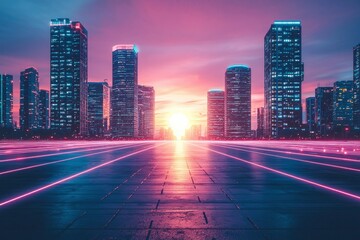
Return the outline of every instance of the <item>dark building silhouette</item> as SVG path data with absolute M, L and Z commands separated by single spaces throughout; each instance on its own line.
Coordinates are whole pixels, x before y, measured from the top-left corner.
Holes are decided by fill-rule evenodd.
M 24 131 L 32 130 L 34 129 L 38 129 L 39 125 L 39 76 L 38 72 L 35 68 L 31 67 L 26 69 L 20 73 L 20 115 L 19 113 L 20 119 L 20 129 Z
M 263 107 L 259 107 L 261 108 L 257 108 L 257 126 L 256 137 L 259 138 L 263 138 L 264 136 L 264 130 L 265 126 L 264 124 L 265 112 Z
M 52 19 L 50 23 L 50 87 L 51 129 L 56 130 L 61 134 L 74 136 L 87 134 L 87 90 L 88 68 L 88 33 L 84 26 L 79 22 L 70 20 L 66 18 L 60 18 L 56 19 Z
M 49 105 L 49 91 L 45 90 L 40 90 L 39 95 L 39 106 L 38 108 L 39 114 L 38 118 L 39 122 L 39 128 L 42 129 L 49 129 L 50 123 L 49 114 L 50 110 Z
M 234 65 L 228 67 L 225 74 L 225 137 L 230 139 L 251 138 L 251 70 L 248 66 L 244 65 Z
M 308 130 L 310 134 L 314 134 L 316 130 L 315 125 L 316 127 L 315 120 L 315 111 L 316 113 L 315 104 L 315 97 L 310 97 L 306 98 L 306 119 Z
M 212 89 L 208 91 L 207 96 L 207 135 L 208 139 L 220 139 L 224 138 L 225 134 L 225 93 L 223 90 L 217 89 Z
M 354 130 L 355 134 L 359 139 L 360 135 L 360 44 L 359 44 L 353 48 L 353 92 L 354 96 L 353 109 L 353 116 Z
M 319 87 L 315 89 L 315 114 L 316 128 L 317 136 L 321 138 L 328 138 L 332 136 L 333 114 L 333 87 Z
M 271 26 L 264 39 L 264 66 L 265 80 L 264 84 L 265 104 L 265 136 L 276 139 L 283 138 L 293 138 L 298 136 L 301 129 L 302 119 L 301 89 L 303 78 L 303 74 L 301 25 L 300 21 L 275 21 Z
M 89 136 L 94 137 L 103 137 L 107 133 L 109 129 L 110 113 L 110 88 L 107 82 L 88 82 L 88 124 Z
M 129 138 L 138 137 L 138 121 L 139 123 L 138 114 L 138 48 L 134 45 L 115 45 L 112 49 L 112 75 L 113 77 L 111 99 L 111 107 L 112 111 L 111 116 L 111 133 L 114 138 Z
M 333 126 L 334 134 L 338 137 L 346 137 L 351 130 L 353 126 L 353 96 L 354 98 L 353 89 L 354 83 L 351 79 L 350 81 L 338 81 L 334 83 L 333 92 Z
M 13 128 L 13 77 L 12 75 L 4 74 L 0 74 L 0 128 Z
M 138 117 L 139 121 L 139 131 L 138 136 L 144 138 L 149 139 L 153 139 L 154 137 L 155 125 L 155 92 L 153 87 L 149 86 L 138 85 L 138 107 L 139 113 Z

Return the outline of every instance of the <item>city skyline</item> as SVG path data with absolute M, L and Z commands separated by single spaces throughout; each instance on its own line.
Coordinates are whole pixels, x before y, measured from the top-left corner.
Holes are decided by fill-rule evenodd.
M 322 6 L 323 1 L 303 4 L 275 1 L 272 6 L 272 12 L 259 18 L 255 16 L 229 17 L 222 12 L 231 11 L 230 4 L 221 5 L 220 1 L 212 1 L 202 8 L 204 4 L 170 3 L 153 2 L 150 9 L 149 3 L 139 1 L 135 2 L 119 3 L 106 2 L 102 4 L 96 1 L 91 2 L 85 1 L 69 5 L 69 2 L 61 3 L 63 8 L 54 9 L 52 3 L 45 7 L 53 10 L 47 12 L 39 10 L 41 14 L 31 22 L 33 32 L 38 33 L 35 39 L 27 29 L 3 40 L 4 51 L 1 55 L 1 70 L 14 76 L 14 120 L 18 122 L 19 94 L 18 90 L 20 70 L 32 66 L 39 70 L 41 88 L 48 89 L 49 77 L 48 48 L 45 44 L 49 42 L 48 25 L 50 19 L 58 17 L 68 17 L 84 24 L 89 31 L 89 81 L 101 81 L 106 78 L 111 80 L 111 46 L 120 43 L 137 43 L 141 54 L 139 58 L 139 82 L 146 85 L 152 85 L 156 90 L 156 127 L 166 126 L 167 117 L 174 111 L 180 110 L 189 116 L 191 124 L 199 124 L 206 125 L 206 94 L 208 89 L 216 87 L 223 88 L 223 69 L 232 64 L 244 63 L 252 67 L 252 129 L 256 129 L 256 114 L 255 109 L 262 106 L 263 96 L 263 38 L 270 24 L 277 19 L 300 19 L 303 27 L 303 61 L 306 66 L 302 100 L 303 108 L 306 97 L 313 96 L 316 86 L 332 86 L 333 82 L 352 78 L 352 49 L 357 43 L 360 34 L 351 30 L 359 16 L 352 14 L 359 4 L 355 1 L 348 1 L 340 6 L 329 4 Z M 117 17 L 112 23 L 105 15 L 99 20 L 90 17 L 92 11 L 97 8 L 132 12 L 136 15 L 126 14 L 129 24 L 116 24 L 122 21 Z M 23 28 L 30 23 L 19 21 L 17 16 L 11 15 L 7 18 L 15 20 L 6 24 L 9 33 L 14 29 Z M 244 4 L 257 15 L 263 13 L 269 3 L 261 4 L 256 2 Z M 162 17 L 175 25 L 176 32 L 170 29 L 165 38 L 161 29 L 165 29 Z M 325 14 L 340 10 L 338 15 L 331 17 L 327 16 L 321 20 L 315 17 L 320 8 Z M 190 27 L 192 21 L 187 21 L 188 15 L 181 15 L 180 10 L 188 10 L 194 14 L 193 20 L 198 23 Z M 234 23 L 242 26 L 251 19 L 252 26 L 233 32 Z M 119 27 L 129 34 L 115 34 L 110 30 L 115 27 Z M 151 30 L 158 35 L 152 34 L 140 22 L 149 20 Z M 16 4 L 6 4 L 4 10 L 17 6 L 19 11 L 25 11 Z M 20 42 L 25 37 L 28 44 L 17 44 L 14 50 L 14 42 Z M 143 9 L 148 11 L 140 19 L 136 18 Z M 211 18 L 211 12 L 218 16 L 216 24 Z M 28 3 L 28 7 L 36 7 L 38 3 Z M 180 96 L 185 94 L 189 98 L 176 100 Z M 157 18 L 152 14 L 157 9 Z

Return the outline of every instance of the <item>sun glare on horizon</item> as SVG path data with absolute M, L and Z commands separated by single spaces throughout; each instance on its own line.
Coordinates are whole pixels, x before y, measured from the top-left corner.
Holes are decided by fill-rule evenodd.
M 171 128 L 173 132 L 173 133 L 177 140 L 181 140 L 185 135 L 185 132 L 188 127 L 189 123 L 187 116 L 182 113 L 173 113 L 169 119 L 169 128 Z

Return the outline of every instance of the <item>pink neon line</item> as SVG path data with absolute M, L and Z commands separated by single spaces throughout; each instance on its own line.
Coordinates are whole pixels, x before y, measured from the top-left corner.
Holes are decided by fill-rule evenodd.
M 22 171 L 30 169 L 37 168 L 43 166 L 50 165 L 54 164 L 68 161 L 72 160 L 89 156 L 97 155 L 97 154 L 115 151 L 123 149 L 131 148 L 137 145 L 130 145 L 132 146 L 120 147 L 113 147 L 109 150 L 94 153 L 78 156 L 69 158 L 45 163 L 33 165 L 25 167 L 19 168 L 14 169 L 5 171 L 4 172 L 0 172 L 0 175 L 5 175 L 11 173 Z
M 159 146 L 161 145 L 156 145 L 158 146 L 153 146 L 125 155 L 115 159 L 107 162 L 88 169 L 72 175 L 52 183 L 36 189 L 26 193 L 10 199 L 2 202 L 1 201 L 0 206 L 3 206 L 26 197 L 34 194 L 52 187 L 62 183 L 68 181 L 77 177 L 95 170 L 115 162 L 123 159 L 137 154 L 151 149 Z
M 253 151 L 245 150 L 244 148 L 236 147 L 227 147 L 219 145 L 220 146 L 223 148 L 238 150 L 244 151 L 247 152 L 255 153 L 263 155 L 272 156 L 274 157 L 287 159 L 296 161 L 308 163 L 312 164 L 325 166 L 335 168 L 347 170 L 352 171 L 360 172 L 360 169 L 355 168 L 347 167 L 331 164 L 324 163 L 311 161 L 307 160 L 300 159 L 291 157 L 281 156 L 270 154 Z
M 259 150 L 263 150 L 272 152 L 283 153 L 294 154 L 308 156 L 320 158 L 326 158 L 338 160 L 353 162 L 360 162 L 360 160 L 345 158 L 337 157 L 327 156 L 311 154 L 303 153 L 287 152 L 285 151 L 273 150 L 265 148 L 253 147 L 246 146 L 247 148 Z M 236 146 L 238 146 L 235 144 L 231 144 Z
M 199 147 L 219 154 L 225 156 L 241 161 L 248 164 L 256 166 L 260 168 L 265 169 L 272 172 L 289 177 L 318 187 L 335 192 L 343 195 L 348 196 L 360 201 L 360 196 L 355 194 L 351 193 L 341 190 L 322 184 L 303 178 L 278 170 L 259 164 L 242 159 L 235 156 L 234 156 L 204 147 L 203 147 L 196 145 Z

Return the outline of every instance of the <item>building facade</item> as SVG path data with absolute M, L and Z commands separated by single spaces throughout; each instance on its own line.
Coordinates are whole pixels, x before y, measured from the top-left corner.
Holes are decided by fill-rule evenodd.
M 33 130 L 39 128 L 39 76 L 38 72 L 35 68 L 31 67 L 26 69 L 20 73 L 20 108 L 19 112 L 20 120 L 20 129 L 24 131 Z
M 112 111 L 111 116 L 111 133 L 114 138 L 131 138 L 138 137 L 138 125 L 139 121 L 138 116 L 138 50 L 136 45 L 115 45 L 112 49 L 112 80 L 111 107 Z
M 49 129 L 50 125 L 49 112 L 50 114 L 49 101 L 49 91 L 45 90 L 40 90 L 39 95 L 39 108 L 38 106 L 39 114 L 39 129 Z
M 0 74 L 0 128 L 13 128 L 13 77 L 12 75 L 4 74 Z
M 315 133 L 315 113 L 315 97 L 310 97 L 306 98 L 306 121 L 309 133 L 311 134 Z
M 265 136 L 275 139 L 298 137 L 302 122 L 301 88 L 303 79 L 303 71 L 301 33 L 302 30 L 300 21 L 275 21 L 271 26 L 264 39 L 264 70 L 265 80 L 264 84 L 265 110 Z
M 212 89 L 208 91 L 207 96 L 207 138 L 212 140 L 219 139 L 223 139 L 225 135 L 225 93 L 223 90 L 217 89 Z
M 56 131 L 61 134 L 74 136 L 83 135 L 87 135 L 87 90 L 88 68 L 88 33 L 84 26 L 79 22 L 70 20 L 66 18 L 59 18 L 57 19 L 52 19 L 50 23 L 50 89 L 51 129 Z
M 333 114 L 333 87 L 319 87 L 315 89 L 315 119 L 317 136 L 320 138 L 328 138 L 332 136 Z
M 264 138 L 264 130 L 265 126 L 264 124 L 265 112 L 263 107 L 259 107 L 261 108 L 257 108 L 257 126 L 256 137 L 262 139 L 260 138 Z
M 338 81 L 334 83 L 333 92 L 333 129 L 335 135 L 341 137 L 345 137 L 346 134 L 352 130 L 353 124 L 353 96 L 354 98 L 353 89 L 354 83 L 351 79 L 350 81 Z
M 88 121 L 89 137 L 102 137 L 108 133 L 110 125 L 110 88 L 107 82 L 88 82 Z
M 225 137 L 229 139 L 236 139 L 251 138 L 251 70 L 248 66 L 244 65 L 232 65 L 227 68 L 225 75 Z
M 155 125 L 155 92 L 153 87 L 149 86 L 138 85 L 138 108 L 139 112 L 138 116 L 139 122 L 139 131 L 138 136 L 147 139 L 153 139 L 154 137 Z
M 359 44 L 353 48 L 353 92 L 354 96 L 353 109 L 353 116 L 354 130 L 355 134 L 359 139 L 360 137 L 360 44 Z

